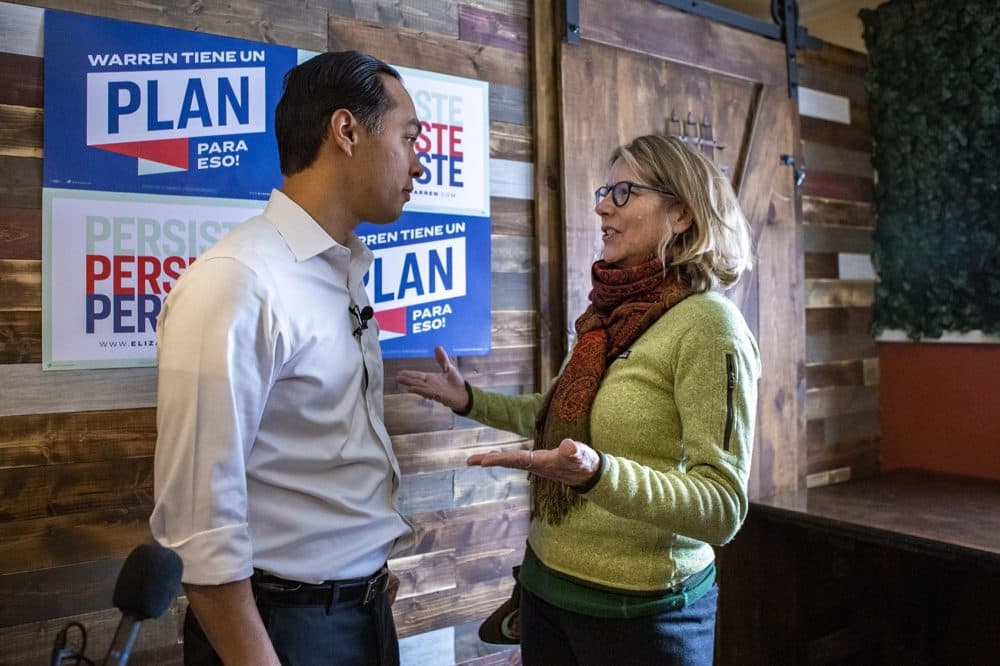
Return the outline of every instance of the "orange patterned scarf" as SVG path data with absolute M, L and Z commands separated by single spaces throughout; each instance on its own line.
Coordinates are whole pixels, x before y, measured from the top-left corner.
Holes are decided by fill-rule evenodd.
M 591 304 L 575 323 L 577 339 L 569 361 L 551 389 L 536 428 L 535 449 L 555 449 L 565 437 L 590 444 L 590 410 L 608 366 L 671 307 L 693 293 L 692 287 L 669 277 L 664 279 L 662 263 L 656 258 L 632 268 L 618 268 L 600 260 L 592 266 Z M 567 486 L 532 474 L 530 478 L 532 501 L 532 519 L 541 518 L 554 525 L 559 524 L 569 511 L 583 502 L 583 497 Z

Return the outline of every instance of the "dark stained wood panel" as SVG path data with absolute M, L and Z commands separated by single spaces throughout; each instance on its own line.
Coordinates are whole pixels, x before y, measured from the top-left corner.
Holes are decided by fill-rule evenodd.
M 43 59 L 38 57 L 9 53 L 0 52 L 0 81 L 4 82 L 0 89 L 0 104 L 7 104 L 31 107 L 43 107 Z
M 808 223 L 803 226 L 804 247 L 807 252 L 837 252 L 863 254 L 870 254 L 874 246 L 872 229 L 865 227 L 841 227 L 829 225 Z
M 6 311 L 0 310 L 0 364 L 40 363 L 42 359 L 42 342 L 41 337 L 42 315 L 40 310 L 26 311 Z
M 16 157 L 0 155 L 0 205 L 5 208 L 20 208 L 37 210 L 41 208 L 42 160 L 38 158 L 26 157 Z
M 490 156 L 496 158 L 530 162 L 534 155 L 533 139 L 527 126 L 496 121 L 490 121 Z
M 626 0 L 616 3 L 613 8 L 600 0 L 583 0 L 579 3 L 581 31 L 581 38 L 674 61 L 693 64 L 702 68 L 721 72 L 770 85 L 785 85 L 784 53 L 778 44 L 698 16 L 683 13 L 649 2 Z M 697 39 L 668 39 L 666 35 L 697 35 Z
M 436 37 L 403 29 L 390 29 L 377 25 L 331 16 L 329 23 L 329 39 L 328 46 L 331 50 L 356 49 L 366 51 L 390 63 L 519 87 L 527 86 L 529 78 L 527 56 L 501 48 L 466 43 L 458 40 Z
M 809 252 L 807 245 L 804 257 L 804 275 L 805 279 L 818 278 L 836 279 L 839 275 L 839 268 L 838 255 L 834 252 Z
M 490 11 L 467 5 L 461 3 L 458 7 L 458 34 L 460 39 L 464 41 L 511 50 L 522 53 L 528 54 L 530 33 L 527 18 Z
M 807 349 L 806 360 L 810 363 L 822 363 L 854 359 L 876 358 L 878 354 L 877 346 L 870 332 L 857 334 L 835 335 L 807 335 Z
M 532 202 L 528 200 L 503 198 L 491 198 L 491 230 L 495 234 L 534 236 L 534 218 L 532 208 Z
M 832 386 L 863 384 L 863 362 L 858 359 L 838 362 L 822 363 L 811 363 L 806 365 L 806 382 L 808 388 L 820 388 Z
M 873 178 L 873 169 L 871 163 L 871 155 L 867 152 L 851 150 L 807 141 L 802 141 L 804 165 L 808 171 L 816 170 L 850 175 L 867 178 Z
M 870 202 L 873 198 L 873 181 L 869 178 L 836 173 L 813 170 L 809 171 L 801 189 L 803 196 L 811 196 L 852 201 L 859 201 Z
M 810 309 L 806 311 L 806 335 L 835 334 L 870 334 L 872 322 L 872 308 L 864 307 L 856 308 L 838 308 Z
M 0 207 L 0 259 L 19 259 L 40 260 L 42 255 L 42 218 L 40 208 L 33 209 Z
M 807 116 L 800 116 L 800 122 L 801 132 L 803 140 L 826 145 L 842 147 L 857 151 L 872 151 L 872 140 L 869 132 L 859 127 Z
M 0 469 L 0 488 L 4 489 L 0 499 L 0 522 L 20 521 L 79 512 L 118 508 L 151 504 L 153 461 L 151 457 L 36 467 L 10 468 Z

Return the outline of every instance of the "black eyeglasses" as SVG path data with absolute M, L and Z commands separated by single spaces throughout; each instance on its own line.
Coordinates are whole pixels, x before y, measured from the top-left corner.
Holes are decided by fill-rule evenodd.
M 672 192 L 651 186 L 628 181 L 620 181 L 612 185 L 604 185 L 595 190 L 595 206 L 610 193 L 614 205 L 618 207 L 622 207 L 626 205 L 634 189 L 641 189 L 653 191 L 676 199 L 676 195 Z

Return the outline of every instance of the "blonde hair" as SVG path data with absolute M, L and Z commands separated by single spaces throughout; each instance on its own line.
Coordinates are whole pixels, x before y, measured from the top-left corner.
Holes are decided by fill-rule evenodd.
M 617 148 L 612 155 L 610 164 L 621 158 L 647 184 L 673 192 L 680 203 L 687 207 L 693 217 L 691 227 L 679 234 L 674 235 L 668 224 L 664 224 L 664 233 L 658 245 L 657 253 L 666 270 L 675 269 L 679 277 L 690 281 L 696 290 L 707 291 L 717 286 L 725 289 L 735 285 L 742 273 L 751 269 L 753 261 L 749 225 L 739 207 L 737 197 L 730 183 L 713 162 L 676 137 L 661 135 L 645 135 Z

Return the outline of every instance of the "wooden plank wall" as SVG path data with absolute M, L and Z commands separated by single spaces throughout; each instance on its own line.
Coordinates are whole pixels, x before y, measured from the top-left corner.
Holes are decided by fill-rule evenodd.
M 490 81 L 492 224 L 492 355 L 459 359 L 460 367 L 473 384 L 511 393 L 534 390 L 538 348 L 536 282 L 537 238 L 549 231 L 536 229 L 532 214 L 533 144 L 528 43 L 531 16 L 526 0 L 333 0 L 313 3 L 206 0 L 200 3 L 39 0 L 29 6 L 0 3 L 0 261 L 0 599 L 0 664 L 44 663 L 56 632 L 71 619 L 84 623 L 91 632 L 89 657 L 102 656 L 120 616 L 111 606 L 111 590 L 125 554 L 148 537 L 155 427 L 155 369 L 41 373 L 42 12 L 45 7 L 283 44 L 316 51 L 357 47 L 395 63 Z M 520 448 L 530 443 L 515 436 L 483 427 L 417 397 L 400 393 L 392 377 L 401 366 L 431 368 L 431 360 L 386 362 L 386 418 L 403 470 L 402 506 L 418 530 L 418 554 L 392 563 L 403 581 L 395 611 L 406 663 L 506 663 L 513 656 L 480 643 L 474 634 L 479 621 L 506 598 L 512 585 L 509 569 L 520 561 L 527 529 L 526 479 L 517 472 L 465 468 L 466 456 L 487 447 Z M 177 660 L 183 597 L 162 618 L 142 628 L 138 663 L 169 663 Z
M 822 51 L 800 52 L 800 120 L 802 149 L 807 175 L 801 189 L 803 205 L 807 359 L 806 373 L 807 471 L 809 483 L 823 482 L 825 471 L 848 467 L 853 479 L 878 473 L 879 455 L 878 355 L 871 328 L 875 276 L 871 261 L 873 220 L 872 215 L 873 178 L 869 118 L 863 80 L 865 55 L 827 44 Z

